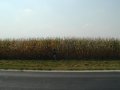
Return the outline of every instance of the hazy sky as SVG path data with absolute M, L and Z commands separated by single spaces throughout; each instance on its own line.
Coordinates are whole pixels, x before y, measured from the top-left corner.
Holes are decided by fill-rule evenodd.
M 0 38 L 30 38 L 35 37 L 33 38 L 50 37 L 111 37 L 120 38 L 120 0 L 0 0 Z

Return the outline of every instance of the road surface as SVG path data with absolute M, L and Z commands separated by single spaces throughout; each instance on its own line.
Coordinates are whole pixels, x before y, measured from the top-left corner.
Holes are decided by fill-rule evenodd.
M 6 71 L 0 71 L 0 90 L 120 90 L 120 72 L 24 72 Z

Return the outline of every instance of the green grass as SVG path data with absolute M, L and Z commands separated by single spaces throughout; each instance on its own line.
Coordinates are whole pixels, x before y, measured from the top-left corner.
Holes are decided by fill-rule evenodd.
M 59 61 L 51 60 L 39 60 L 41 61 L 37 60 L 39 61 L 33 60 L 0 60 L 0 69 L 10 69 L 25 70 L 120 70 L 120 60 L 111 60 L 107 61 L 109 60 L 103 61 L 99 60 L 95 61 L 97 60 L 90 60 L 92 61 L 86 60 L 57 60 Z

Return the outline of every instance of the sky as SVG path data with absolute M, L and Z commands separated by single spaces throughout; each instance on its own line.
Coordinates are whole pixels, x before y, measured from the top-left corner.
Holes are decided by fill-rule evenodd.
M 120 0 L 0 0 L 0 38 L 36 38 L 57 37 L 61 38 L 66 37 L 75 37 L 79 38 L 83 37 L 98 38 L 96 37 L 103 38 L 120 38 Z

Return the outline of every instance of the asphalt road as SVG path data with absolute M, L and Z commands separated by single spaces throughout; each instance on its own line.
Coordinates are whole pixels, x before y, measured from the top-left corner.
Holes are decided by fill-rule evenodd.
M 120 72 L 22 72 L 4 71 L 0 71 L 0 90 L 120 90 Z

